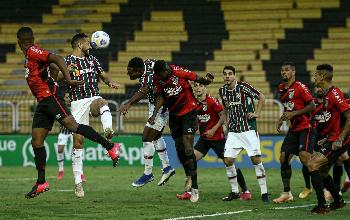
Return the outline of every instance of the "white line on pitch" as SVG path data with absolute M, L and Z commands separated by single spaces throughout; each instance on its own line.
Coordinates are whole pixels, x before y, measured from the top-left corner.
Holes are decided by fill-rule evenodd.
M 300 208 L 314 206 L 317 204 L 308 204 L 306 205 L 295 206 L 281 207 L 277 207 L 271 209 L 277 210 L 292 209 Z
M 0 179 L 0 182 L 4 182 L 17 181 L 26 181 L 31 180 L 35 180 L 38 178 L 9 178 L 7 179 Z M 46 177 L 46 179 L 50 179 L 57 178 L 56 176 L 50 176 Z
M 53 190 L 51 191 L 64 192 L 71 192 L 75 191 L 72 189 L 59 189 L 57 190 Z
M 191 216 L 179 217 L 164 219 L 165 220 L 173 220 L 190 219 L 199 218 L 210 217 L 226 215 L 239 214 L 239 213 L 250 212 L 254 210 L 240 210 L 242 211 L 229 212 L 221 213 L 217 213 L 213 214 L 203 215 Z

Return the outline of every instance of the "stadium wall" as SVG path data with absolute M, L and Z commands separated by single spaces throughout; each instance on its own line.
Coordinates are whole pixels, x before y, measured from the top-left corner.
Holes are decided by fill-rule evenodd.
M 31 137 L 27 135 L 0 135 L 0 166 L 34 166 L 34 156 L 31 144 Z M 140 135 L 122 135 L 112 140 L 121 143 L 121 157 L 120 166 L 143 166 L 144 163 L 143 158 L 142 141 Z M 279 153 L 283 140 L 283 136 L 260 136 L 261 141 L 262 159 L 266 168 L 279 168 Z M 84 166 L 111 166 L 111 162 L 102 146 L 86 139 L 85 144 Z M 57 166 L 57 158 L 56 154 L 57 150 L 57 135 L 51 135 L 46 138 L 45 145 L 47 152 L 47 166 Z M 224 167 L 220 159 L 218 159 L 213 151 L 210 151 L 207 156 L 198 163 L 198 167 Z M 167 149 L 171 164 L 175 167 L 180 167 L 173 141 L 170 135 L 165 135 L 164 138 L 167 145 Z M 244 151 L 237 160 L 237 165 L 242 168 L 247 167 L 252 168 L 250 159 L 249 158 Z M 70 139 L 65 150 L 65 159 L 71 161 L 72 139 Z M 154 167 L 160 167 L 159 157 L 155 156 L 154 163 Z M 295 167 L 301 167 L 300 162 L 294 158 L 292 165 Z M 196 140 L 199 139 L 197 135 Z

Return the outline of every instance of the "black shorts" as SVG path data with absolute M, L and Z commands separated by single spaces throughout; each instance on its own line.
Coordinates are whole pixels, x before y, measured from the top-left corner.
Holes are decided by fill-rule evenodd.
M 319 152 L 323 154 L 328 159 L 328 163 L 331 165 L 335 163 L 341 155 L 347 151 L 348 151 L 349 147 L 349 137 L 346 142 L 345 140 L 342 148 L 333 152 L 332 147 L 333 142 L 327 141 L 321 145 L 318 146 L 319 150 Z
M 56 120 L 62 124 L 62 120 L 67 116 L 71 114 L 69 110 L 65 104 L 64 100 L 60 97 L 53 96 L 49 96 L 38 103 L 36 110 L 34 114 L 32 128 L 45 128 L 49 130 L 51 130 L 54 122 Z
M 184 135 L 195 134 L 197 129 L 197 110 L 194 110 L 182 116 L 170 115 L 169 118 L 169 127 L 171 132 L 171 136 L 172 136 L 174 140 L 178 137 Z
M 217 156 L 222 159 L 224 158 L 224 151 L 226 139 L 218 140 L 210 140 L 200 137 L 194 147 L 194 149 L 198 151 L 203 154 L 204 157 L 208 152 L 211 149 L 213 149 Z
M 301 151 L 305 151 L 311 153 L 313 153 L 313 149 L 316 142 L 316 130 L 313 128 L 308 128 L 303 130 L 295 132 L 296 131 L 288 131 L 288 132 L 284 140 L 281 148 L 281 152 L 284 152 L 296 155 L 299 155 L 300 150 Z

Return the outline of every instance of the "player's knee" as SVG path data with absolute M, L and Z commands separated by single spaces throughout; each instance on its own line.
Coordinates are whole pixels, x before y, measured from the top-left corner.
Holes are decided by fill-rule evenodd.
M 317 161 L 313 160 L 309 161 L 308 161 L 306 165 L 309 171 L 311 172 L 319 169 L 319 165 L 318 165 Z
M 39 138 L 34 138 L 33 136 L 31 143 L 33 148 L 39 148 L 43 146 L 44 146 L 44 140 L 42 140 Z
M 184 150 L 186 156 L 189 156 L 194 154 L 194 152 L 193 148 L 185 148 L 185 152 Z
M 251 160 L 254 165 L 256 165 L 260 163 L 261 163 L 261 159 L 260 155 L 255 156 L 251 157 Z
M 229 157 L 225 157 L 224 160 L 223 159 L 225 165 L 228 166 L 232 166 L 234 162 L 234 159 Z

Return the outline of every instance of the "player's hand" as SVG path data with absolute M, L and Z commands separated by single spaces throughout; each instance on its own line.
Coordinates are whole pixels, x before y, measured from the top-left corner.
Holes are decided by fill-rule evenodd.
M 321 146 L 322 145 L 326 142 L 327 138 L 324 138 L 320 140 L 317 142 L 317 145 Z
M 281 118 L 277 124 L 277 129 L 276 129 L 278 133 L 281 133 L 281 127 L 283 123 L 283 120 L 282 122 Z
M 123 115 L 124 117 L 128 112 L 129 107 L 130 109 L 130 105 L 126 104 L 122 105 L 119 109 L 119 113 L 120 111 Z
M 209 71 L 206 75 L 207 78 L 212 81 L 214 80 L 214 74 L 213 73 L 209 73 Z
M 209 129 L 209 130 L 205 132 L 206 137 L 210 138 L 214 136 L 215 132 L 215 130 L 213 129 Z
M 115 82 L 110 82 L 108 86 L 112 88 L 116 89 L 120 88 L 121 85 L 119 83 Z
M 290 120 L 295 116 L 295 115 L 294 111 L 290 112 L 284 112 L 281 118 L 285 121 Z
M 342 148 L 343 142 L 343 141 L 339 139 L 337 140 L 334 142 L 333 141 L 332 147 L 333 152 L 334 151 L 338 150 Z
M 259 114 L 251 112 L 250 111 L 247 115 L 247 117 L 249 120 L 254 118 L 258 118 L 259 116 Z
M 82 80 L 69 80 L 71 81 L 67 81 L 67 84 L 73 87 L 74 87 L 84 84 L 84 81 Z
M 156 115 L 153 114 L 148 120 L 148 121 L 151 125 L 155 124 L 155 121 Z

